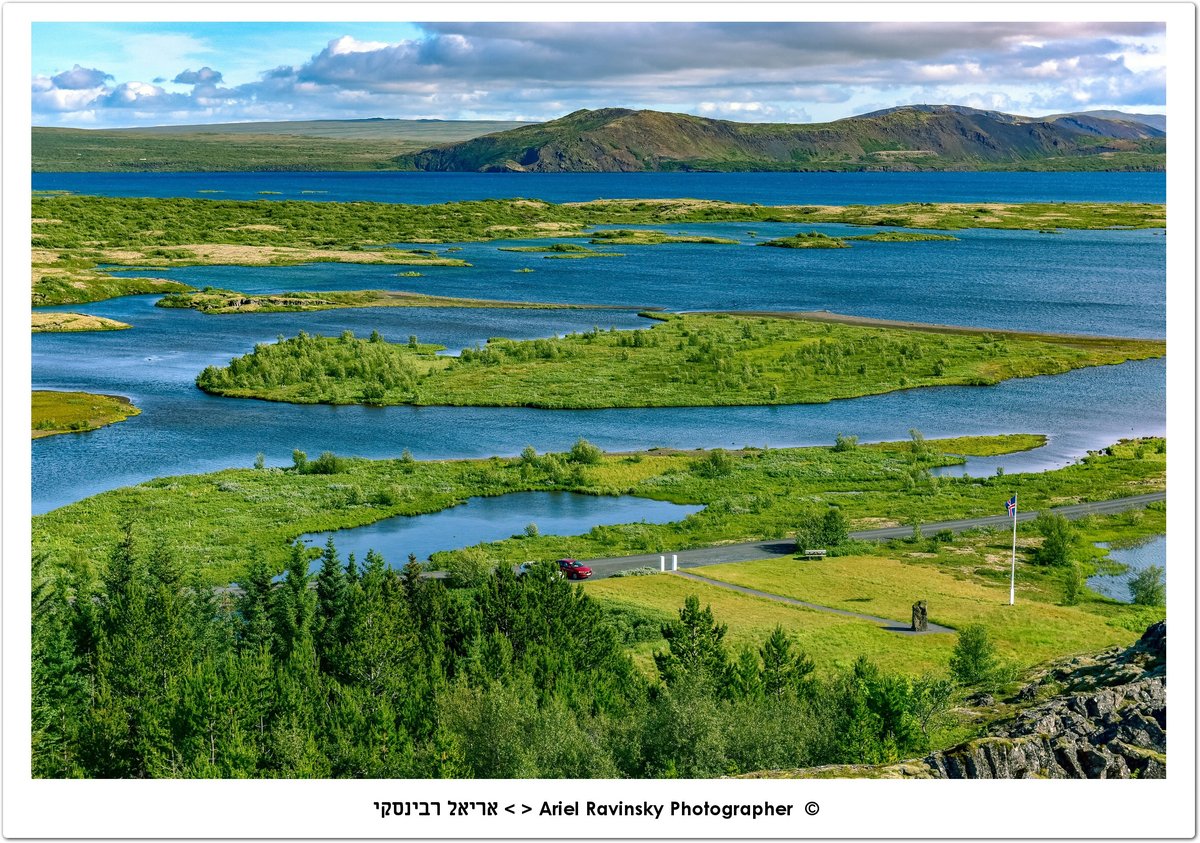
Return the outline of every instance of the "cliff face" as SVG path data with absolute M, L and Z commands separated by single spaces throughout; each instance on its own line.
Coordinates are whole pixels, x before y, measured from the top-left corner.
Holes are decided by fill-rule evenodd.
M 882 766 L 832 766 L 791 771 L 760 772 L 755 777 L 838 778 L 926 778 L 979 779 L 1038 778 L 1165 778 L 1166 769 L 1166 624 L 1162 622 L 1150 626 L 1137 643 L 1127 649 L 1113 648 L 1090 657 L 1078 657 L 1049 666 L 1011 700 L 1017 712 L 993 724 L 984 736 L 918 759 Z

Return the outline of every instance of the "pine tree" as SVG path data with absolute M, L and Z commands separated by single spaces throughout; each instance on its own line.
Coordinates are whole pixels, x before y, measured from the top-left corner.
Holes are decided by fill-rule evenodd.
M 669 686 L 688 676 L 723 686 L 726 680 L 728 658 L 722 643 L 727 630 L 727 625 L 716 623 L 709 605 L 701 610 L 697 596 L 689 594 L 679 612 L 679 620 L 663 626 L 662 633 L 668 644 L 668 651 L 654 653 L 655 663 L 664 681 Z

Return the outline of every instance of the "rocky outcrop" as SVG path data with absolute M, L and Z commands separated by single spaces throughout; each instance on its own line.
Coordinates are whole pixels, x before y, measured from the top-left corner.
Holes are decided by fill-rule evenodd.
M 962 779 L 1061 778 L 1164 778 L 1166 774 L 1166 624 L 1162 622 L 1152 625 L 1132 647 L 1113 648 L 1091 656 L 1079 656 L 1048 666 L 1000 705 L 991 695 L 980 694 L 970 699 L 971 704 L 994 711 L 998 707 L 1008 712 L 989 726 L 984 736 L 926 756 L 889 765 L 838 765 L 787 771 L 761 771 L 750 776 L 770 778 L 939 778 Z
M 1031 702 L 1016 715 L 992 725 L 987 736 L 929 755 L 924 761 L 934 778 L 1164 778 L 1166 770 L 1166 628 L 1164 622 L 1152 625 L 1135 645 L 1125 650 L 1114 649 L 1090 658 L 1077 658 L 1055 666 L 1018 692 L 1013 702 Z M 1043 687 L 1055 690 L 1054 696 L 1035 703 Z

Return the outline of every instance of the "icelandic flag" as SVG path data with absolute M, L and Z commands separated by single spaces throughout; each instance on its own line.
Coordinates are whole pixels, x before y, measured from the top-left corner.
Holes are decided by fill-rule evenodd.
M 1006 503 L 1008 514 L 1015 517 L 1017 509 L 1017 497 L 1015 493 Z

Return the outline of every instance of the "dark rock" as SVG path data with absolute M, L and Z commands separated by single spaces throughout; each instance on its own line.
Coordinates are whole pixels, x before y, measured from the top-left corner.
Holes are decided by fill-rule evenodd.
M 923 632 L 927 631 L 927 608 L 925 600 L 920 600 L 912 605 L 912 616 L 911 627 L 914 632 Z

